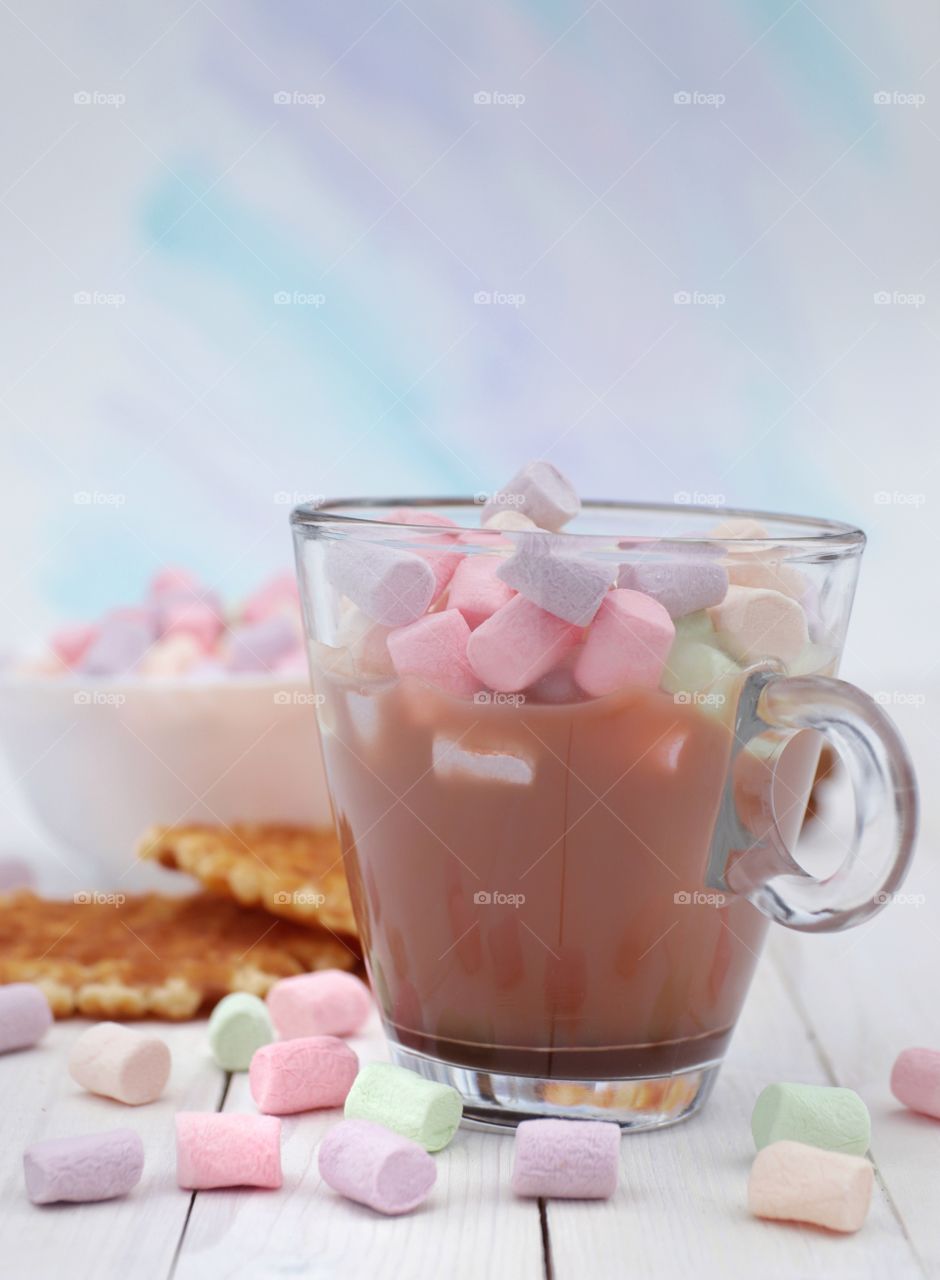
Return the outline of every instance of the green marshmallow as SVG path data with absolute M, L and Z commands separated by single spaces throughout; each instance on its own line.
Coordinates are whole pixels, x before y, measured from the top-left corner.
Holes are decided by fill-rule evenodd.
M 248 1069 L 252 1057 L 257 1049 L 274 1041 L 275 1032 L 267 1007 L 259 997 L 246 993 L 232 993 L 223 998 L 213 1010 L 208 1023 L 208 1036 L 211 1053 L 218 1066 L 227 1071 L 244 1071 Z
M 820 1148 L 861 1156 L 870 1148 L 871 1124 L 868 1109 L 858 1094 L 848 1088 L 798 1084 L 771 1084 L 763 1090 L 756 1101 L 751 1120 L 752 1133 L 758 1150 L 780 1140 L 791 1140 Z
M 699 610 L 675 620 L 676 641 L 697 641 L 714 643 L 716 634 L 707 610 Z
M 345 1102 L 345 1118 L 350 1119 L 365 1119 L 379 1124 L 422 1145 L 429 1153 L 441 1150 L 450 1142 L 459 1125 L 462 1114 L 462 1100 L 458 1092 L 449 1086 L 427 1080 L 407 1069 L 389 1063 L 372 1063 L 362 1069 L 354 1082 Z

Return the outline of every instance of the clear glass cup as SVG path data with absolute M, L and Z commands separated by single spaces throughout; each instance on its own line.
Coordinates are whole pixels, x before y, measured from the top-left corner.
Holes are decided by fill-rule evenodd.
M 461 1091 L 469 1119 L 500 1126 L 544 1115 L 603 1118 L 636 1130 L 672 1123 L 693 1113 L 706 1099 L 738 1019 L 770 919 L 806 932 L 857 925 L 879 910 L 901 883 L 912 854 L 918 813 L 912 764 L 890 719 L 864 692 L 836 678 L 865 540 L 860 530 L 824 520 L 708 509 L 589 503 L 563 536 L 570 551 L 604 565 L 664 569 L 694 561 L 724 566 L 734 587 L 775 591 L 802 609 L 805 631 L 729 640 L 705 609 L 679 619 L 659 686 L 629 685 L 597 698 L 583 695 L 572 676 L 573 650 L 523 690 L 478 689 L 461 697 L 393 668 L 386 643 L 389 631 L 338 590 L 336 563 L 362 562 L 378 547 L 423 556 L 443 583 L 460 557 L 506 557 L 535 533 L 482 531 L 479 505 L 458 500 L 351 500 L 294 510 L 292 524 L 328 784 L 366 961 L 395 1061 Z M 840 753 L 855 788 L 855 833 L 835 874 L 817 879 L 795 860 L 793 851 L 824 739 Z M 445 528 L 420 523 L 437 514 L 458 526 Z M 446 587 L 431 610 L 447 609 Z

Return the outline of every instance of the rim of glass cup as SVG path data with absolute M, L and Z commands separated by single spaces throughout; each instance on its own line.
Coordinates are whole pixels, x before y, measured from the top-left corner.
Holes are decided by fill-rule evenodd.
M 800 532 L 770 534 L 765 538 L 716 537 L 702 532 L 686 533 L 666 532 L 651 534 L 632 534 L 628 528 L 602 535 L 593 532 L 564 529 L 565 537 L 596 540 L 601 535 L 640 542 L 717 543 L 742 547 L 781 546 L 843 552 L 860 551 L 865 547 L 866 535 L 860 528 L 849 523 L 815 517 L 737 507 L 588 499 L 582 502 L 582 510 L 589 512 L 623 513 L 627 524 L 630 516 L 654 515 L 682 520 L 688 517 L 704 517 L 716 522 L 732 517 L 792 526 Z M 416 510 L 461 508 L 480 511 L 482 504 L 472 497 L 422 497 L 341 498 L 299 505 L 293 509 L 290 519 L 293 526 L 375 527 L 428 533 L 428 525 L 385 520 L 375 516 L 357 515 L 357 511 L 403 508 Z M 477 525 L 458 523 L 460 532 L 488 532 Z M 544 531 L 540 530 L 513 531 L 513 538 Z

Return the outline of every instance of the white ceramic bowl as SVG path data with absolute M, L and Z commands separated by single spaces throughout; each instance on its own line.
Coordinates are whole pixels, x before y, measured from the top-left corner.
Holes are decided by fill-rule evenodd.
M 75 675 L 52 677 L 7 675 L 0 676 L 0 742 L 12 779 L 35 817 L 67 859 L 70 853 L 99 868 L 103 881 L 135 886 L 143 881 L 134 871 L 134 843 L 149 825 L 199 822 L 272 821 L 328 827 L 332 822 L 315 714 L 314 697 L 305 678 L 264 675 L 208 680 L 129 677 L 93 680 Z

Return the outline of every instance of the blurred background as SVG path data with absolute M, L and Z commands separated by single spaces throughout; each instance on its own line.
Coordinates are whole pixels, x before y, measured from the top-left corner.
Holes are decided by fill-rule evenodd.
M 418 0 L 306 3 L 295 0 L 160 0 L 147 6 L 14 0 L 0 6 L 0 44 L 6 100 L 1 187 L 3 476 L 0 627 L 5 648 L 139 595 L 161 564 L 187 563 L 230 598 L 291 561 L 287 514 L 295 500 L 360 493 L 470 493 L 493 488 L 532 455 L 555 461 L 587 496 L 755 506 L 851 519 L 871 536 L 844 674 L 897 699 L 924 689 L 936 675 L 940 338 L 940 10 L 926 2 L 727 0 L 720 2 L 485 0 L 463 7 Z

